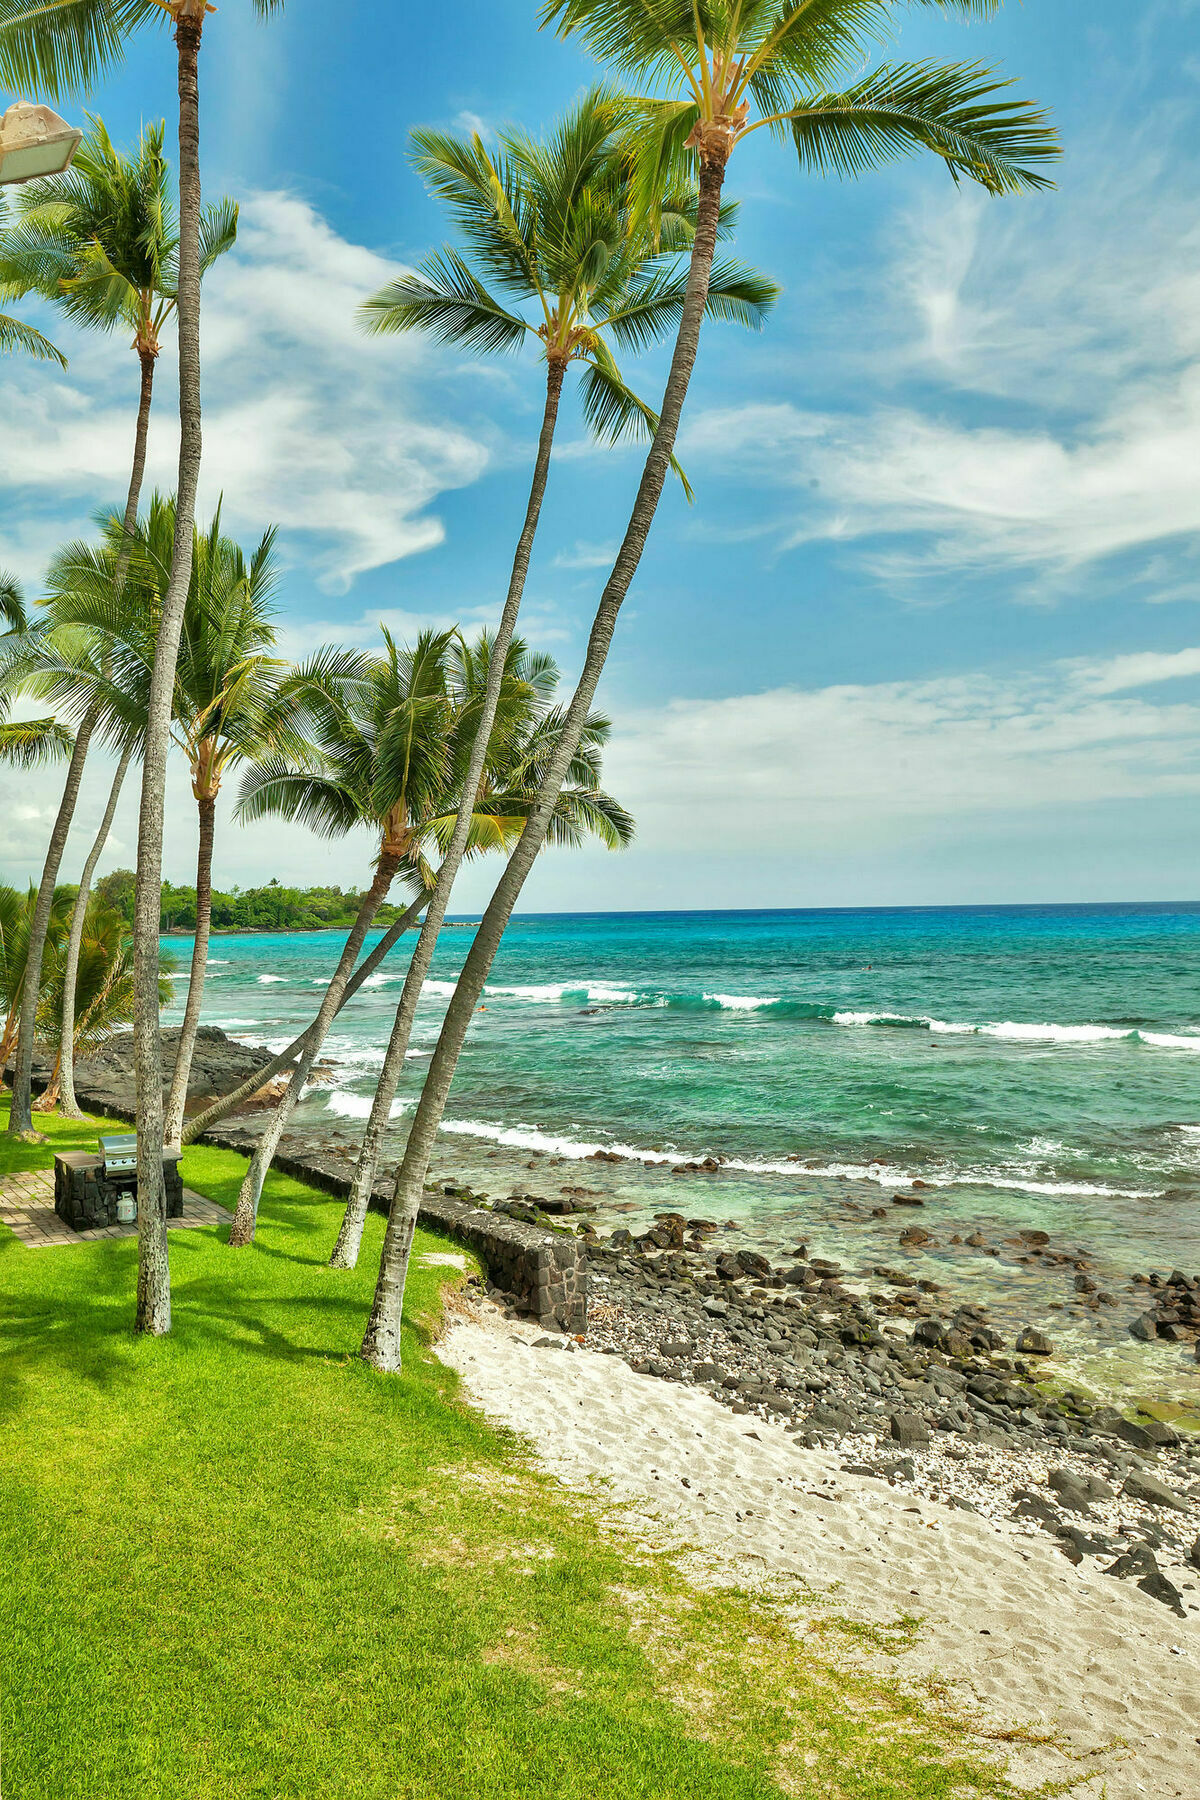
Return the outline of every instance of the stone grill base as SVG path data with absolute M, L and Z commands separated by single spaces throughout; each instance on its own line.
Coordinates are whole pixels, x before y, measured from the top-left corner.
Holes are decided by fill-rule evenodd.
M 104 1180 L 102 1157 L 84 1152 L 56 1154 L 54 1161 L 54 1210 L 58 1217 L 78 1232 L 118 1225 L 117 1205 L 122 1198 L 136 1198 L 136 1189 L 129 1185 Z M 167 1156 L 163 1162 L 168 1219 L 183 1218 L 184 1195 L 177 1157 Z

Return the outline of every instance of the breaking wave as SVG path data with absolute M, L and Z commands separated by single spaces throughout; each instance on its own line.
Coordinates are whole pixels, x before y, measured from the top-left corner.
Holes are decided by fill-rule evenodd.
M 335 1115 L 353 1119 L 366 1120 L 372 1111 L 373 1096 L 356 1094 L 341 1090 L 333 1090 L 328 1097 L 328 1110 Z M 393 1102 L 390 1113 L 392 1118 L 402 1115 L 414 1102 L 410 1099 L 399 1099 Z
M 867 1182 L 886 1188 L 911 1186 L 918 1180 L 928 1187 L 985 1187 L 1063 1197 L 1087 1197 L 1152 1198 L 1157 1190 L 1128 1190 L 1100 1183 L 1041 1180 L 1019 1174 L 984 1169 L 914 1174 L 901 1168 L 878 1163 L 818 1163 L 789 1158 L 778 1160 L 719 1156 L 720 1167 L 731 1172 Z M 505 1126 L 472 1119 L 444 1120 L 442 1132 L 492 1141 L 503 1147 L 553 1154 L 572 1161 L 592 1158 L 599 1152 L 649 1166 L 678 1166 L 696 1163 L 704 1153 L 650 1150 L 623 1143 L 581 1140 L 528 1125 Z
M 875 1028 L 923 1031 L 935 1035 L 984 1037 L 1015 1043 L 1077 1045 L 1125 1042 L 1200 1054 L 1200 1027 L 1194 1032 L 1164 1032 L 1125 1023 L 1119 1025 L 1089 1022 L 1064 1024 L 1050 1021 L 958 1021 L 885 1010 L 860 1010 L 788 998 L 715 992 L 675 993 L 620 982 L 585 979 L 518 985 L 486 984 L 484 999 L 514 1001 L 531 1005 L 567 1005 L 621 1008 L 657 1008 L 688 1012 L 715 1012 L 770 1017 L 848 1028 Z M 454 980 L 426 979 L 422 992 L 430 999 L 449 999 L 454 991 Z M 367 986 L 391 978 L 371 977 Z

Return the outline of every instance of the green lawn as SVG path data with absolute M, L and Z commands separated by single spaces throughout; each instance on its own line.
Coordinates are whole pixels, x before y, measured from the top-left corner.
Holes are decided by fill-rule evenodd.
M 0 1522 L 3 1791 L 8 1800 L 336 1800 L 648 1800 L 659 1795 L 751 1800 L 783 1794 L 887 1800 L 1011 1792 L 952 1730 L 889 1688 L 798 1648 L 772 1605 L 730 1592 L 708 1598 L 689 1588 L 666 1557 L 635 1552 L 455 1398 L 455 1381 L 427 1347 L 446 1270 L 413 1270 L 404 1377 L 382 1378 L 356 1360 L 383 1225 L 370 1219 L 358 1273 L 336 1275 L 324 1266 L 339 1215 L 336 1202 L 278 1175 L 268 1181 L 256 1248 L 230 1253 L 221 1230 L 171 1233 L 175 1330 L 167 1340 L 137 1341 L 130 1330 L 137 1246 L 123 1240 L 30 1252 L 0 1227 Z M 231 1206 L 245 1163 L 230 1153 L 193 1148 L 183 1163 L 188 1184 Z M 47 1149 L 0 1145 L 0 1171 L 48 1165 L 52 1148 L 94 1141 L 96 1129 L 53 1122 Z

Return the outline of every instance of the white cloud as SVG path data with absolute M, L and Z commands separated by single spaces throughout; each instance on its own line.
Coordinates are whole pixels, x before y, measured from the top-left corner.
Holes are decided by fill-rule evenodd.
M 569 570 L 587 571 L 610 567 L 615 560 L 619 546 L 616 542 L 608 543 L 599 543 L 577 540 L 572 549 L 559 552 L 553 559 L 553 567 Z
M 399 266 L 338 236 L 308 203 L 284 193 L 256 193 L 243 203 L 239 246 L 213 270 L 206 284 L 204 351 L 206 417 L 202 507 L 209 510 L 223 490 L 226 522 L 234 530 L 256 536 L 269 521 L 283 526 L 285 550 L 313 566 L 323 587 L 340 592 L 359 574 L 438 544 L 445 532 L 431 508 L 440 494 L 476 481 L 489 463 L 489 444 L 422 402 L 419 386 L 437 378 L 441 364 L 413 341 L 365 339 L 354 322 L 359 302 L 399 272 Z M 101 344 L 60 331 L 71 352 L 72 369 L 60 377 L 10 361 L 0 384 L 0 405 L 22 425 L 0 438 L 0 493 L 7 497 L 0 523 L 0 559 L 35 581 L 50 549 L 66 533 L 87 531 L 91 509 L 119 497 L 130 452 L 136 365 L 113 341 Z M 161 363 L 147 474 L 149 485 L 174 486 L 173 363 L 169 348 Z
M 1143 554 L 1136 593 L 1152 600 L 1186 593 L 1179 569 L 1200 538 L 1200 213 L 1188 144 L 1169 147 L 1168 120 L 1159 143 L 1153 152 L 1110 141 L 1076 148 L 1062 192 L 1041 200 L 988 203 L 969 196 L 908 214 L 892 231 L 889 256 L 834 308 L 805 315 L 817 336 L 807 386 L 830 377 L 838 390 L 837 410 L 796 406 L 786 396 L 693 415 L 680 440 L 684 456 L 720 458 L 724 470 L 788 498 L 774 509 L 777 540 L 784 549 L 821 539 L 843 540 L 888 584 L 977 572 L 1006 571 L 1027 594 L 1050 593 L 1069 572 L 1127 552 Z
M 922 680 L 765 691 L 716 699 L 676 700 L 662 708 L 619 717 L 606 764 L 606 782 L 636 814 L 640 840 L 663 851 L 696 853 L 713 847 L 714 835 L 724 852 L 791 853 L 978 828 L 983 817 L 1200 793 L 1200 701 L 1116 697 L 1118 691 L 1200 672 L 1200 649 L 1169 657 L 1149 653 L 1094 662 L 1058 663 L 1032 673 L 1002 677 L 979 673 Z

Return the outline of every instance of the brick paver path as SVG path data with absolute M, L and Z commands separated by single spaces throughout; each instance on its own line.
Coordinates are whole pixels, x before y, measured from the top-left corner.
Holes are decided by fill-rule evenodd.
M 53 1247 L 103 1239 L 136 1237 L 136 1224 L 76 1231 L 54 1213 L 54 1173 L 50 1170 L 18 1173 L 0 1179 L 0 1223 L 9 1227 L 23 1244 L 30 1248 Z M 192 1229 L 228 1222 L 231 1213 L 205 1196 L 184 1188 L 184 1217 L 168 1220 L 168 1229 Z

